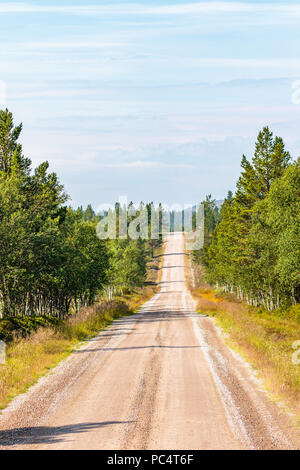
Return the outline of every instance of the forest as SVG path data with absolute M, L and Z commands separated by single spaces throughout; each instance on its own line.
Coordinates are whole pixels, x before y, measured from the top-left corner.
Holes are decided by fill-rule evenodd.
M 0 112 L 0 317 L 47 316 L 62 318 L 84 306 L 92 305 L 101 294 L 111 301 L 115 293 L 141 286 L 145 281 L 147 261 L 153 257 L 153 247 L 161 245 L 161 232 L 155 240 L 150 235 L 146 241 L 142 237 L 135 240 L 128 238 L 99 239 L 95 230 L 102 216 L 95 214 L 92 207 L 74 209 L 67 205 L 68 197 L 56 174 L 49 172 L 49 165 L 46 161 L 33 170 L 30 159 L 25 157 L 19 139 L 23 125 L 14 125 L 12 114 L 7 109 Z M 299 161 L 292 161 L 282 139 L 273 135 L 269 128 L 265 127 L 258 136 L 253 157 L 250 161 L 243 155 L 241 164 L 242 170 L 234 192 L 230 191 L 221 207 L 209 195 L 204 202 L 205 220 L 204 249 L 194 252 L 194 261 L 205 266 L 207 281 L 226 292 L 234 293 L 241 299 L 255 306 L 262 305 L 269 310 L 298 303 L 300 299 L 300 184 Z M 152 204 L 141 204 L 140 211 L 144 209 L 148 214 L 147 230 L 151 231 L 149 224 Z M 161 220 L 157 231 L 161 231 Z M 121 209 L 116 205 L 117 213 Z
M 25 157 L 19 139 L 23 125 L 14 125 L 12 114 L 7 109 L 0 112 L 0 317 L 48 316 L 63 318 L 71 312 L 76 312 L 83 306 L 90 306 L 100 295 L 105 295 L 110 301 L 116 291 L 142 286 L 145 280 L 147 261 L 153 254 L 153 247 L 161 243 L 160 239 L 152 241 L 124 239 L 100 240 L 96 233 L 96 226 L 100 219 L 89 205 L 85 211 L 81 207 L 75 210 L 67 205 L 68 197 L 54 172 L 50 174 L 48 162 L 41 163 L 33 172 L 30 159 Z
M 250 162 L 244 155 L 241 162 L 241 173 L 236 185 L 236 193 L 229 192 L 220 210 L 210 196 L 204 201 L 205 213 L 205 245 L 203 250 L 194 253 L 194 261 L 204 264 L 207 281 L 226 292 L 233 293 L 253 306 L 262 306 L 269 311 L 294 305 L 300 301 L 300 170 L 299 166 L 300 160 L 294 162 L 286 150 L 282 138 L 274 136 L 267 126 L 258 135 L 253 157 Z

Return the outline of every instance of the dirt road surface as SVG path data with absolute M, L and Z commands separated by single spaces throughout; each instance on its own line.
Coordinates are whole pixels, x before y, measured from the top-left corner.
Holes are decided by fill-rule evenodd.
M 26 393 L 13 401 L 0 417 L 0 449 L 154 449 L 284 449 L 299 448 L 296 435 L 287 416 L 268 399 L 247 365 L 225 345 L 212 319 L 196 313 L 194 302 L 186 287 L 184 266 L 185 260 L 183 234 L 171 234 L 167 237 L 160 292 L 144 306 L 139 314 L 118 320 L 108 329 L 76 350 L 71 356 Z

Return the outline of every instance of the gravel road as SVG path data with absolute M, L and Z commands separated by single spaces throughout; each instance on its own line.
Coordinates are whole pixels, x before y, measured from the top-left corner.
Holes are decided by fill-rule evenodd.
M 92 340 L 85 343 L 48 375 L 42 379 L 25 394 L 15 399 L 0 417 L 0 449 L 179 449 L 299 449 L 299 440 L 288 416 L 276 405 L 270 401 L 248 366 L 226 346 L 212 319 L 196 313 L 194 302 L 185 285 L 184 256 L 184 243 L 182 234 L 170 234 L 167 238 L 160 292 L 144 306 L 138 315 L 122 318 Z

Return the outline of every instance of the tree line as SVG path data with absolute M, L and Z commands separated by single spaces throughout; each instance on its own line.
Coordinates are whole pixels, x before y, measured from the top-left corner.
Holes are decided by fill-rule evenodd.
M 104 215 L 96 214 L 92 207 L 74 209 L 67 205 L 68 197 L 56 174 L 49 171 L 49 166 L 46 161 L 33 170 L 31 160 L 25 157 L 19 139 L 23 125 L 14 126 L 12 114 L 7 110 L 0 111 L 0 316 L 50 316 L 63 317 L 83 306 L 92 304 L 101 292 L 109 300 L 117 293 L 143 285 L 145 281 L 147 262 L 154 255 L 154 248 L 161 244 L 162 212 L 159 205 L 158 228 L 159 236 L 153 239 L 150 221 L 153 204 L 141 204 L 135 215 L 147 210 L 148 239 L 115 238 L 107 240 L 100 240 L 95 230 Z M 254 155 L 250 162 L 244 155 L 241 162 L 242 170 L 234 195 L 230 190 L 221 208 L 209 195 L 203 203 L 205 216 L 204 249 L 194 253 L 194 260 L 205 264 L 208 281 L 227 291 L 233 292 L 253 305 L 263 304 L 269 311 L 280 306 L 297 303 L 300 299 L 300 182 L 299 161 L 292 161 L 282 139 L 273 135 L 267 126 L 258 135 Z M 133 219 L 131 202 L 128 207 L 128 225 Z M 120 208 L 117 203 L 116 208 L 118 226 Z
M 195 260 L 205 263 L 207 280 L 227 292 L 236 293 L 238 297 L 255 306 L 262 305 L 270 311 L 280 307 L 284 307 L 300 302 L 300 172 L 299 166 L 300 160 L 292 161 L 290 154 L 286 150 L 282 139 L 273 135 L 269 128 L 265 127 L 258 135 L 254 155 L 251 162 L 243 155 L 241 164 L 242 170 L 236 186 L 236 193 L 229 192 L 220 210 L 210 198 L 206 199 L 205 246 L 201 253 L 195 253 Z
M 85 211 L 81 208 L 74 209 L 67 205 L 68 198 L 55 173 L 49 172 L 48 162 L 41 163 L 33 172 L 31 160 L 25 157 L 19 139 L 23 125 L 14 126 L 12 114 L 7 110 L 0 111 L 0 317 L 11 316 L 53 316 L 62 318 L 83 306 L 92 304 L 101 292 L 109 293 L 109 298 L 116 291 L 125 287 L 129 289 L 143 285 L 146 277 L 146 269 L 147 261 L 153 250 L 151 243 L 140 239 L 136 240 L 100 240 L 96 233 L 96 226 L 101 217 L 95 213 L 90 204 Z M 159 244 L 161 240 L 156 240 L 154 244 Z

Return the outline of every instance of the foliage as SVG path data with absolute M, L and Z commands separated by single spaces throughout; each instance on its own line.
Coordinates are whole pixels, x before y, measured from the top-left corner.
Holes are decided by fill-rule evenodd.
M 0 317 L 25 317 L 41 316 L 63 318 L 72 311 L 78 311 L 81 306 L 91 305 L 106 286 L 111 285 L 131 288 L 142 285 L 145 279 L 147 258 L 150 248 L 144 241 L 116 240 L 112 241 L 100 240 L 96 233 L 96 225 L 99 219 L 90 205 L 84 211 L 81 207 L 76 210 L 66 206 L 67 196 L 55 173 L 48 173 L 48 162 L 44 162 L 32 172 L 30 160 L 23 155 L 22 146 L 17 142 L 23 125 L 14 126 L 12 114 L 6 110 L 0 112 Z
M 289 154 L 285 149 L 282 139 L 274 136 L 267 127 L 259 134 L 252 163 L 243 156 L 242 163 L 242 173 L 238 181 L 236 195 L 225 201 L 221 209 L 220 220 L 213 233 L 212 242 L 207 251 L 208 280 L 222 286 L 223 290 L 237 293 L 240 298 L 244 298 L 252 305 L 262 304 L 270 311 L 282 305 L 296 304 L 300 299 L 300 278 L 299 274 L 300 256 L 300 183 L 299 162 L 292 163 Z
M 207 256 L 208 249 L 212 241 L 212 237 L 220 216 L 220 212 L 215 200 L 213 200 L 211 195 L 208 195 L 202 203 L 204 208 L 204 246 L 202 250 L 195 250 L 193 253 L 193 260 L 197 263 L 204 262 L 202 263 L 206 264 Z M 193 227 L 195 228 L 196 221 L 195 220 L 196 215 L 193 213 Z M 229 191 L 229 198 L 231 193 Z

